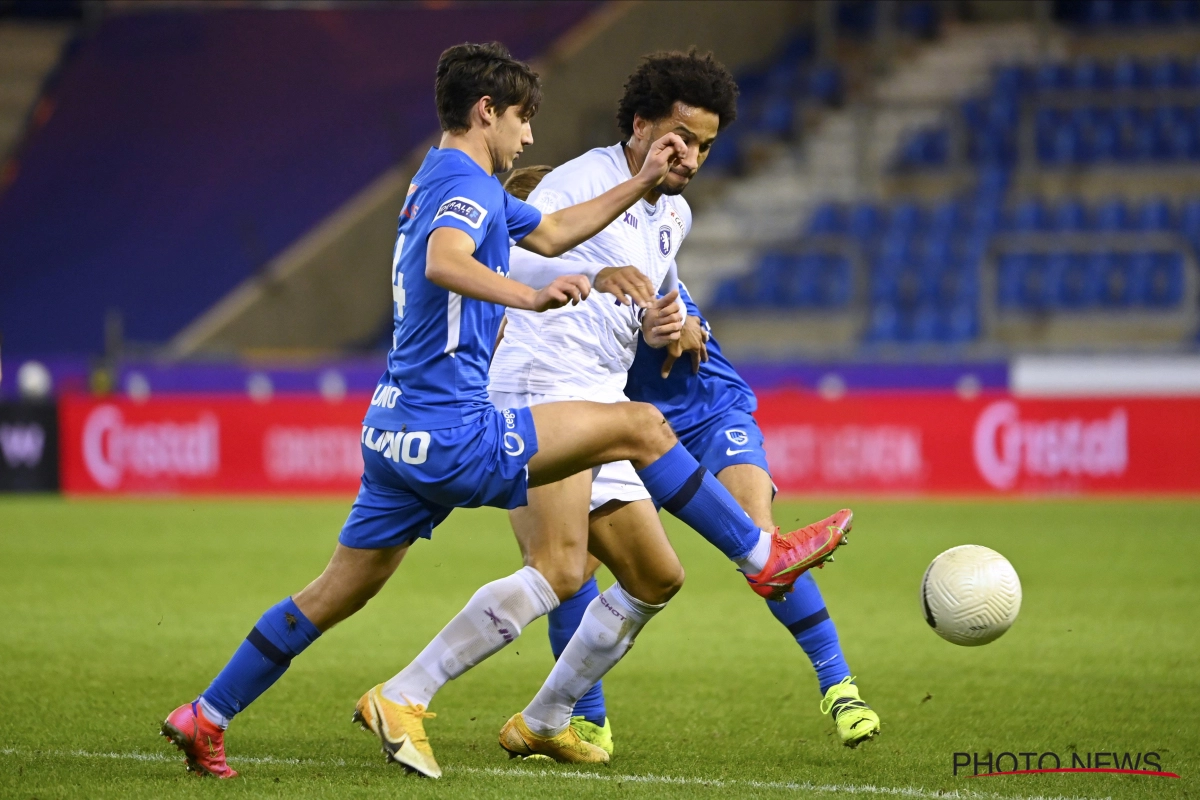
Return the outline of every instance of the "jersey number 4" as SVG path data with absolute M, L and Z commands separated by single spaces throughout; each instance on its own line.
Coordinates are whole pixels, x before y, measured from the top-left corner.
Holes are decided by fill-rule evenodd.
M 399 268 L 404 242 L 404 234 L 399 234 L 394 250 L 392 269 L 392 290 L 395 316 L 399 319 L 403 317 L 406 296 L 403 286 L 403 276 Z

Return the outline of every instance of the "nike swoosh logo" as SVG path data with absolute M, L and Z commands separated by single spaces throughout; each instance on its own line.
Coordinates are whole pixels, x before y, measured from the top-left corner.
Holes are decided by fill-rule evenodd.
M 731 456 L 735 454 L 750 452 L 753 450 L 751 449 L 743 449 L 735 450 L 727 448 L 726 455 Z

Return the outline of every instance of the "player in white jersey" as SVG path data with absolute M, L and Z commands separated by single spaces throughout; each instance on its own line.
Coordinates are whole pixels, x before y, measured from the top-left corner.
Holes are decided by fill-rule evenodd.
M 581 273 L 594 277 L 601 268 L 635 265 L 659 288 L 663 299 L 645 312 L 616 304 L 596 293 L 577 305 L 536 315 L 511 308 L 489 371 L 489 393 L 496 407 L 507 408 L 578 399 L 612 403 L 627 401 L 623 391 L 641 334 L 653 348 L 678 340 L 685 311 L 678 301 L 676 256 L 693 220 L 689 206 L 679 194 L 702 163 L 720 128 L 732 118 L 718 80 L 681 81 L 666 117 L 635 120 L 629 141 L 592 150 L 548 173 L 528 199 L 545 214 L 599 195 L 636 173 L 653 137 L 676 132 L 688 148 L 688 155 L 656 191 L 651 192 L 605 229 L 556 260 L 513 249 L 510 259 L 511 275 L 532 286 L 545 285 L 558 274 Z M 509 511 L 513 527 L 527 559 L 550 547 L 563 549 L 560 531 L 569 526 L 579 530 L 576 547 L 560 554 L 561 561 L 576 565 L 585 545 L 605 563 L 616 557 L 628 566 L 621 582 L 597 598 L 533 703 L 503 726 L 500 745 L 516 755 L 545 754 L 563 761 L 576 760 L 573 753 L 546 746 L 570 724 L 575 703 L 631 647 L 634 635 L 678 591 L 683 575 L 667 568 L 677 566 L 653 502 L 629 462 L 617 462 L 529 491 L 529 505 Z M 718 63 L 694 54 L 673 54 L 684 71 L 724 72 Z M 590 513 L 585 521 L 582 509 L 585 496 Z M 637 623 L 627 632 L 629 618 Z M 631 585 L 631 572 L 640 582 Z

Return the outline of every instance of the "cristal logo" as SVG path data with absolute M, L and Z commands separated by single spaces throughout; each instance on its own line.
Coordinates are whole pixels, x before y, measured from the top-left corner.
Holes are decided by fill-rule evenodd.
M 103 488 L 114 489 L 119 486 L 127 473 L 144 478 L 171 477 L 201 477 L 215 474 L 219 466 L 219 426 L 216 417 L 210 414 L 203 414 L 194 422 L 166 422 L 126 423 L 120 409 L 110 404 L 96 407 L 89 415 L 83 428 L 83 452 L 85 464 L 92 479 Z
M 974 460 L 981 475 L 992 487 L 1003 490 L 1013 488 L 1022 474 L 1040 478 L 1087 476 L 1094 477 L 1123 475 L 1128 463 L 1128 427 L 1126 410 L 1120 407 L 1114 408 L 1108 417 L 1087 421 L 1078 418 L 1026 421 L 1021 420 L 1018 405 L 1010 401 L 997 401 L 987 406 L 976 421 L 973 439 Z

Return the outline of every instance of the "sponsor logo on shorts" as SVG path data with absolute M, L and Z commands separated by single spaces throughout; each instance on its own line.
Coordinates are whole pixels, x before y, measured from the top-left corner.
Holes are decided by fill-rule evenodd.
M 525 444 L 522 438 L 519 434 L 512 432 L 505 432 L 503 438 L 503 445 L 505 453 L 512 458 L 521 455 L 525 449 Z
M 664 225 L 659 228 L 658 235 L 658 246 L 661 254 L 665 257 L 670 255 L 672 247 L 672 232 L 670 227 Z
M 510 409 L 504 409 L 502 412 L 505 422 L 507 428 L 511 429 L 515 428 L 515 413 Z
M 746 444 L 749 440 L 748 434 L 742 429 L 729 429 L 724 432 L 730 442 L 736 446 L 741 446 Z
M 446 216 L 456 218 L 466 223 L 473 228 L 479 228 L 487 214 L 487 210 L 474 201 L 463 197 L 454 197 L 444 202 L 435 215 L 434 220 Z
M 753 448 L 735 450 L 728 447 L 726 451 L 726 456 L 732 456 L 737 454 L 751 452 Z

